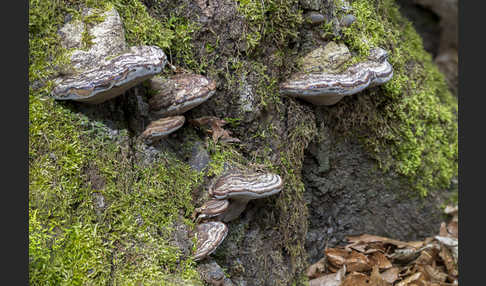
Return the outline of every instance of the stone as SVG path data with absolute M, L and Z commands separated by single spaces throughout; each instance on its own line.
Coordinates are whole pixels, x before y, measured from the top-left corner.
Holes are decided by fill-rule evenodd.
M 306 13 L 305 16 L 309 23 L 313 24 L 311 25 L 316 25 L 324 22 L 325 20 L 325 16 L 317 12 L 311 11 L 313 12 Z
M 191 151 L 191 157 L 189 160 L 189 165 L 194 169 L 200 172 L 200 171 L 204 170 L 209 163 L 210 159 L 209 155 L 207 151 L 202 142 L 196 142 L 192 148 Z
M 354 15 L 348 14 L 346 15 L 345 15 L 341 21 L 341 24 L 346 27 L 352 26 L 350 25 L 356 21 L 356 17 Z
M 88 17 L 98 14 L 105 19 L 101 22 L 93 25 L 87 25 L 79 19 L 70 21 L 63 26 L 59 31 L 61 38 L 61 45 L 67 49 L 75 49 L 71 52 L 70 59 L 72 67 L 75 71 L 80 71 L 93 68 L 99 65 L 107 56 L 119 54 L 127 49 L 122 21 L 117 11 L 114 8 L 102 13 L 97 9 L 86 9 L 81 17 Z M 92 43 L 88 50 L 83 50 L 82 36 L 85 29 L 92 39 Z M 67 73 L 74 73 L 72 71 Z

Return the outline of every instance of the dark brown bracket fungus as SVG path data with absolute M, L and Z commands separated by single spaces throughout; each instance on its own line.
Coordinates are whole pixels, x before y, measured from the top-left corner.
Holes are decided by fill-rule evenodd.
M 207 100 L 214 94 L 216 86 L 216 82 L 201 75 L 191 74 L 177 74 L 168 78 L 157 77 L 151 78 L 151 88 L 157 91 L 157 94 L 153 95 L 149 102 L 150 108 L 153 114 L 159 117 L 163 117 L 182 114 L 187 111 L 199 105 Z
M 196 227 L 197 236 L 196 251 L 194 255 L 194 260 L 198 261 L 203 259 L 215 251 L 218 246 L 222 243 L 228 232 L 228 227 L 224 223 L 220 222 L 205 222 L 207 223 L 198 224 Z
M 301 98 L 315 105 L 332 105 L 338 102 L 345 96 L 352 95 L 362 91 L 366 88 L 383 84 L 391 79 L 393 75 L 393 68 L 387 60 L 387 53 L 384 49 L 376 48 L 371 51 L 367 61 L 358 63 L 348 68 L 342 73 L 321 72 L 305 73 L 297 73 L 288 80 L 280 85 L 280 93 L 284 95 Z
M 96 104 L 100 103 L 122 94 L 128 89 L 161 72 L 167 62 L 167 58 L 163 51 L 159 47 L 153 46 L 132 46 L 129 51 L 113 58 L 109 61 L 103 62 L 98 67 L 76 74 L 62 78 L 52 92 L 54 98 L 60 100 L 72 100 Z
M 147 142 L 151 143 L 166 137 L 170 134 L 181 128 L 185 122 L 185 116 L 172 116 L 170 117 L 162 118 L 158 120 L 154 121 L 149 124 L 145 130 L 141 135 Z
M 225 212 L 230 204 L 228 200 L 221 200 L 213 199 L 206 202 L 200 207 L 195 210 L 198 215 L 195 222 L 197 223 L 203 219 L 211 218 L 219 215 Z
M 237 218 L 245 210 L 248 201 L 255 199 L 263 198 L 279 193 L 283 187 L 283 181 L 279 175 L 268 173 L 251 173 L 233 172 L 219 178 L 209 190 L 210 195 L 217 199 L 230 199 L 230 205 L 227 211 L 219 216 L 220 219 L 227 222 Z

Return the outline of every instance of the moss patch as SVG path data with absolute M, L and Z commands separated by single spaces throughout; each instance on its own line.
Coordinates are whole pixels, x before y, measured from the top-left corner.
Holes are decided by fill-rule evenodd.
M 191 191 L 201 183 L 199 174 L 191 170 L 189 166 L 166 154 L 156 158 L 154 163 L 147 165 L 137 161 L 137 151 L 132 145 L 126 123 L 120 122 L 116 134 L 107 126 L 69 108 L 70 104 L 56 102 L 48 97 L 52 85 L 48 80 L 57 75 L 57 67 L 67 62 L 66 51 L 61 48 L 57 31 L 64 22 L 64 17 L 69 13 L 76 15 L 82 7 L 108 8 L 113 4 L 124 20 L 128 45 L 153 44 L 163 47 L 169 46 L 174 38 L 173 31 L 149 16 L 144 5 L 138 1 L 44 1 L 30 0 L 29 5 L 29 78 L 31 83 L 42 82 L 42 87 L 30 85 L 29 94 L 29 276 L 31 285 L 136 285 L 141 283 L 145 285 L 176 285 L 187 284 L 202 285 L 189 254 L 184 254 L 172 241 L 175 223 L 184 224 L 190 229 L 193 225 L 189 218 L 193 211 Z M 96 196 L 104 198 L 102 206 L 95 200 Z M 180 27 L 178 22 L 171 27 Z
M 356 135 L 361 138 L 367 148 L 385 171 L 391 169 L 409 178 L 411 183 L 420 194 L 425 195 L 432 190 L 447 188 L 452 177 L 457 175 L 458 158 L 457 127 L 457 101 L 449 92 L 443 76 L 434 65 L 430 56 L 423 48 L 422 41 L 409 22 L 403 18 L 394 2 L 389 0 L 374 1 L 364 0 L 356 0 L 351 3 L 352 13 L 357 19 L 350 27 L 344 28 L 342 40 L 348 45 L 351 51 L 356 53 L 355 61 L 360 61 L 368 55 L 370 48 L 378 46 L 389 50 L 389 60 L 394 68 L 394 77 L 382 87 L 371 89 L 359 95 L 347 98 L 329 110 L 329 114 L 325 120 L 329 126 L 333 126 L 335 132 L 345 137 Z

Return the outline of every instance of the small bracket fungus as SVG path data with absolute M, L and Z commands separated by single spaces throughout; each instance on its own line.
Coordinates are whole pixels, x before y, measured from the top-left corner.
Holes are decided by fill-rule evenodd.
M 355 94 L 365 89 L 365 88 L 383 84 L 391 79 L 393 75 L 393 68 L 387 60 L 387 52 L 380 48 L 376 48 L 371 51 L 367 61 L 358 63 L 350 67 L 341 73 L 334 73 L 329 71 L 306 73 L 297 73 L 288 80 L 280 85 L 280 94 L 301 98 L 315 105 L 332 105 L 336 103 L 345 96 Z
M 145 130 L 140 136 L 150 143 L 166 137 L 170 134 L 181 128 L 185 122 L 185 116 L 172 116 L 170 117 L 162 118 L 158 120 L 154 121 L 149 124 Z
M 283 186 L 283 181 L 279 175 L 268 173 L 250 173 L 234 172 L 220 177 L 209 190 L 209 194 L 217 199 L 230 199 L 230 205 L 227 211 L 219 216 L 223 221 L 228 222 L 238 217 L 244 210 L 249 200 L 267 197 L 280 192 Z
M 200 220 L 217 216 L 225 212 L 228 208 L 229 204 L 230 204 L 228 200 L 219 200 L 213 199 L 206 202 L 200 207 L 195 210 L 198 215 L 195 222 L 198 223 Z
M 150 108 L 152 113 L 160 117 L 163 117 L 181 114 L 199 105 L 207 100 L 214 94 L 216 86 L 216 82 L 201 75 L 191 74 L 177 74 L 168 78 L 157 77 L 151 78 L 151 88 L 158 92 L 149 101 Z
M 194 255 L 194 260 L 198 261 L 203 259 L 215 251 L 218 246 L 222 243 L 228 232 L 228 227 L 224 223 L 220 222 L 208 222 L 200 224 L 196 225 L 197 236 L 196 251 Z
M 53 89 L 52 94 L 55 99 L 62 100 L 72 100 L 96 104 L 101 103 L 107 100 L 122 94 L 128 89 L 161 72 L 167 62 L 167 58 L 162 49 L 155 46 L 132 46 L 129 51 L 100 64 L 100 66 L 83 72 L 60 79 L 59 84 Z

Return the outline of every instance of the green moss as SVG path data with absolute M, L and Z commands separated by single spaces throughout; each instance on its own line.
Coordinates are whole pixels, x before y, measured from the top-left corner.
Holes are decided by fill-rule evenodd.
M 348 101 L 332 109 L 328 119 L 332 120 L 336 132 L 345 136 L 359 135 L 368 149 L 385 171 L 390 169 L 408 177 L 413 185 L 424 196 L 428 191 L 448 187 L 452 176 L 457 175 L 457 101 L 449 92 L 443 76 L 432 61 L 430 55 L 424 51 L 422 41 L 410 23 L 402 17 L 393 1 L 387 0 L 376 1 L 358 0 L 352 2 L 352 13 L 357 19 L 351 26 L 343 30 L 343 40 L 353 52 L 358 53 L 353 62 L 363 60 L 369 53 L 370 48 L 378 46 L 389 50 L 389 60 L 394 69 L 394 77 L 387 83 L 378 89 L 373 89 L 358 96 L 359 106 L 354 102 Z M 344 119 L 339 114 L 344 110 L 355 110 L 351 116 Z
M 140 1 L 41 1 L 31 0 L 29 12 L 29 78 L 31 83 L 38 81 L 45 83 L 41 88 L 30 88 L 29 93 L 29 276 L 31 285 L 137 285 L 161 285 L 201 284 L 192 259 L 183 254 L 173 241 L 174 224 L 185 224 L 189 228 L 193 227 L 190 217 L 193 211 L 191 191 L 201 183 L 201 176 L 187 165 L 166 154 L 156 158 L 154 163 L 147 165 L 134 159 L 140 151 L 132 145 L 125 122 L 117 122 L 119 133 L 115 136 L 103 122 L 98 122 L 70 109 L 70 104 L 56 102 L 48 97 L 52 86 L 48 80 L 57 74 L 57 67 L 67 62 L 66 51 L 61 48 L 57 31 L 63 23 L 67 13 L 75 14 L 83 6 L 101 8 L 117 7 L 125 23 L 126 34 L 129 45 L 142 44 L 170 45 L 171 38 L 163 35 L 173 33 L 168 29 L 164 29 L 159 22 L 149 16 Z M 101 211 L 95 202 L 95 194 L 103 196 L 106 205 Z M 88 23 L 98 20 L 89 18 Z
M 239 11 L 245 18 L 248 24 L 242 36 L 247 44 L 247 48 L 251 54 L 264 42 L 275 45 L 282 49 L 289 40 L 297 38 L 298 34 L 297 29 L 303 22 L 302 11 L 298 9 L 298 0 L 270 0 L 266 1 L 254 0 L 237 0 L 239 7 Z

